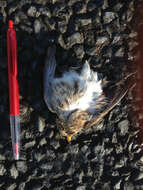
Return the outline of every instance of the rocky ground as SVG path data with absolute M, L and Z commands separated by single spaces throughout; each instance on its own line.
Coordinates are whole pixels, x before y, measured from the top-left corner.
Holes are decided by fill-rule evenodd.
M 0 2 L 0 109 L 0 190 L 47 190 L 65 190 L 69 189 L 80 190 L 143 190 L 143 160 L 142 149 L 138 142 L 138 123 L 135 119 L 135 114 L 132 115 L 132 111 L 136 112 L 135 106 L 131 101 L 135 102 L 131 93 L 122 100 L 120 104 L 116 106 L 100 124 L 85 132 L 81 133 L 72 139 L 71 145 L 61 137 L 55 123 L 55 115 L 49 112 L 43 100 L 43 77 L 44 59 L 47 47 L 52 43 L 57 44 L 57 54 L 58 70 L 60 73 L 72 66 L 81 66 L 85 60 L 89 60 L 92 68 L 103 74 L 104 78 L 112 83 L 112 87 L 108 85 L 106 91 L 108 92 L 114 89 L 114 85 L 124 77 L 129 72 L 134 69 L 138 58 L 137 46 L 138 32 L 136 25 L 137 4 L 141 4 L 143 1 L 125 0 L 37 0 L 9 0 Z M 12 156 L 9 121 L 8 79 L 6 39 L 6 32 L 9 19 L 13 19 L 15 28 L 17 32 L 18 52 L 18 62 L 20 97 L 21 121 L 21 161 L 13 161 Z

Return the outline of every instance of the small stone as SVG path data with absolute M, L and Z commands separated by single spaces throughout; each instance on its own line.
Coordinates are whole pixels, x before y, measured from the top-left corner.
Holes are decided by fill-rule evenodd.
M 4 155 L 0 154 L 0 161 L 2 161 L 6 159 Z
M 43 132 L 45 128 L 46 124 L 45 123 L 45 119 L 41 117 L 38 117 L 38 128 L 39 132 Z
M 74 51 L 76 55 L 76 56 L 78 59 L 82 59 L 84 57 L 84 53 L 85 54 L 83 45 L 78 45 L 77 43 L 74 47 Z
M 115 184 L 114 188 L 115 186 L 115 190 L 117 190 L 121 189 L 120 186 L 121 184 L 121 180 L 120 180 Z
M 104 24 L 107 24 L 113 21 L 115 18 L 116 17 L 114 12 L 105 12 L 104 17 L 103 15 Z
M 8 15 L 10 15 L 14 12 L 16 11 L 17 7 L 18 6 L 12 5 L 11 5 L 9 10 L 8 11 Z
M 27 183 L 24 182 L 22 183 L 20 183 L 19 188 L 19 190 L 24 190 L 25 188 L 25 184 Z
M 134 185 L 130 182 L 126 182 L 124 185 L 124 190 L 134 190 Z
M 116 43 L 121 41 L 121 36 L 119 35 L 115 35 L 113 39 L 112 44 L 116 44 Z
M 49 171 L 52 170 L 53 166 L 52 162 L 49 162 L 45 163 L 41 163 L 39 166 L 41 169 Z
M 0 164 L 0 176 L 4 176 L 5 172 L 6 172 L 6 170 L 4 166 L 5 165 Z
M 35 144 L 35 140 L 25 143 L 24 147 L 25 149 L 32 148 Z
M 17 186 L 17 184 L 15 183 L 13 184 L 12 184 L 6 189 L 8 190 L 12 190 L 16 188 Z
M 142 179 L 143 181 L 143 173 L 141 171 L 135 179 L 137 182 L 137 180 L 141 180 Z
M 76 190 L 86 190 L 86 186 L 81 185 L 81 186 L 76 187 Z
M 107 44 L 107 42 L 109 42 L 108 38 L 104 36 L 100 37 L 97 37 L 96 44 L 98 46 L 99 46 L 105 43 Z
M 128 120 L 124 120 L 118 123 L 118 127 L 120 130 L 120 135 L 123 136 L 127 134 L 129 127 L 129 121 Z
M 76 44 L 79 44 L 83 43 L 84 40 L 83 35 L 78 32 L 77 32 L 73 34 L 67 38 L 68 46 L 71 47 Z
M 41 145 L 39 146 L 42 146 L 46 144 L 47 144 L 47 142 L 45 138 L 42 138 L 42 139 L 39 144 Z
M 19 172 L 26 173 L 27 169 L 28 169 L 26 163 L 27 162 L 22 161 L 24 162 L 18 161 L 16 163 L 17 169 Z
M 49 8 L 47 7 L 41 7 L 41 9 L 40 7 L 38 11 L 40 12 L 40 15 L 43 15 L 50 18 L 51 17 L 51 13 Z
M 67 29 L 67 25 L 65 21 L 59 21 L 58 24 L 58 29 L 61 33 L 65 33 Z
M 40 32 L 41 28 L 41 24 L 39 20 L 37 18 L 34 22 L 34 30 L 36 34 Z
M 37 10 L 36 7 L 32 6 L 28 9 L 27 14 L 28 16 L 32 17 L 36 17 Z
M 121 47 L 115 52 L 115 56 L 118 57 L 123 57 L 124 55 L 124 49 L 125 48 Z
M 86 26 L 92 23 L 92 22 L 91 18 L 76 18 L 76 21 L 75 21 L 77 25 L 82 26 Z
M 13 165 L 10 170 L 11 177 L 12 176 L 15 180 L 18 176 L 18 171 L 14 165 Z

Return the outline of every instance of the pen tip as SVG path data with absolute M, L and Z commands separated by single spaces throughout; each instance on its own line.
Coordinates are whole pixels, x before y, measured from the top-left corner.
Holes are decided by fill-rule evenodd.
M 9 20 L 9 28 L 13 28 L 13 21 L 11 20 Z

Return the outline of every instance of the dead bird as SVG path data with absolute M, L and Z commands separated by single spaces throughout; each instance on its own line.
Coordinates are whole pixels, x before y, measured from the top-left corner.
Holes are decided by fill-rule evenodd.
M 96 124 L 100 122 L 104 117 L 114 106 L 118 104 L 120 100 L 124 97 L 132 85 L 129 85 L 123 89 L 118 91 L 112 99 L 107 98 L 103 93 L 102 82 L 98 77 L 98 73 L 91 70 L 88 62 L 86 61 L 80 73 L 73 70 L 68 71 L 63 73 L 62 77 L 57 78 L 55 77 L 56 63 L 55 55 L 57 47 L 53 46 L 48 48 L 45 64 L 44 77 L 44 99 L 50 111 L 56 113 L 58 118 L 57 119 L 57 126 L 59 127 L 61 135 L 67 137 L 68 142 L 70 142 L 73 135 L 75 135 L 82 130 L 89 128 Z

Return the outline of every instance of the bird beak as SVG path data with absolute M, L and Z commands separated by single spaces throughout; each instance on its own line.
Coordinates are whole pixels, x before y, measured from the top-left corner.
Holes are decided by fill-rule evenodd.
M 71 141 L 71 136 L 67 136 L 67 140 L 69 144 Z

